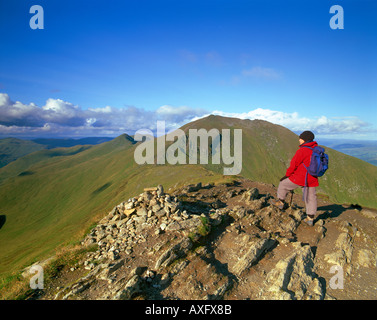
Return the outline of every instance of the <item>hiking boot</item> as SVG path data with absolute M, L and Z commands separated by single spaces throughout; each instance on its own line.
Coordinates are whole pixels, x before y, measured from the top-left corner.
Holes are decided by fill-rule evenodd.
M 274 206 L 275 207 L 280 208 L 278 209 L 283 210 L 285 206 L 285 202 L 284 201 L 280 199 L 276 200 L 272 199 L 270 202 L 270 204 Z
M 313 226 L 314 224 L 314 219 L 312 219 L 308 217 L 307 217 L 302 221 L 304 222 L 309 226 Z

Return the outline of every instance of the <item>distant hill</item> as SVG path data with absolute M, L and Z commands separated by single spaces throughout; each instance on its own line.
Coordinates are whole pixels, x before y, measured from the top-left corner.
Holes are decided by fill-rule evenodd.
M 6 138 L 4 139 L 0 139 L 0 168 L 15 160 L 28 154 L 37 151 L 47 148 L 45 146 L 32 141 L 24 140 L 13 138 Z
M 4 183 L 6 179 L 18 176 L 32 175 L 34 171 L 28 169 L 37 163 L 39 168 L 40 167 L 44 166 L 49 160 L 55 157 L 60 157 L 71 156 L 81 152 L 85 150 L 90 149 L 90 145 L 81 146 L 79 145 L 74 147 L 66 148 L 44 149 L 39 151 L 30 153 L 11 162 L 3 168 L 0 168 L 0 184 Z
M 136 164 L 134 160 L 134 141 L 130 136 L 122 135 L 108 142 L 93 146 L 70 155 L 49 157 L 49 152 L 54 152 L 59 149 L 45 150 L 34 153 L 32 159 L 41 158 L 26 170 L 22 169 L 24 174 L 12 174 L 0 186 L 0 215 L 5 217 L 5 221 L 0 230 L 0 274 L 8 273 L 26 266 L 31 262 L 51 254 L 57 247 L 78 239 L 102 215 L 118 203 L 127 199 L 133 194 L 142 192 L 143 188 L 147 186 L 154 186 L 162 182 L 166 187 L 182 184 L 186 182 L 213 181 L 222 179 L 222 175 L 213 174 L 201 166 L 161 166 L 151 165 L 141 166 Z M 0 169 L 1 174 L 5 174 L 10 165 Z M 78 146 L 66 150 L 74 151 Z M 22 160 L 15 161 L 14 165 Z
M 373 141 L 353 140 L 322 139 L 328 146 L 338 151 L 346 154 L 360 159 L 377 166 L 377 141 Z
M 181 127 L 186 133 L 190 129 L 205 129 L 216 128 L 220 131 L 224 128 L 241 128 L 243 133 L 243 166 L 240 175 L 253 180 L 278 185 L 280 179 L 285 173 L 293 156 L 298 148 L 298 136 L 291 131 L 284 127 L 261 120 L 244 120 L 215 116 L 209 116 Z M 325 146 L 330 158 L 329 169 L 324 176 L 320 178 L 320 185 L 318 192 L 324 194 L 332 201 L 339 203 L 350 203 L 373 207 L 377 207 L 377 167 L 364 161 L 337 151 Z M 223 165 L 207 165 L 206 167 L 218 173 L 222 172 Z
M 72 147 L 78 145 L 95 145 L 107 142 L 113 139 L 114 138 L 104 137 L 87 137 L 89 138 L 73 139 L 45 139 L 47 138 L 33 139 L 32 141 L 38 144 L 39 144 L 46 146 L 48 150 L 49 149 L 63 147 Z
M 166 190 L 193 183 L 221 183 L 233 177 L 223 175 L 223 165 L 187 165 L 138 165 L 134 159 L 135 148 L 141 143 L 135 143 L 132 137 L 125 134 L 110 141 L 95 145 L 82 147 L 78 146 L 60 149 L 41 150 L 20 159 L 0 169 L 0 175 L 3 179 L 0 185 L 0 214 L 5 222 L 0 228 L 0 274 L 8 273 L 26 266 L 37 259 L 47 258 L 58 247 L 78 240 L 105 214 L 116 205 L 143 191 L 143 188 L 163 184 Z M 240 175 L 255 181 L 277 185 L 298 147 L 298 136 L 286 128 L 259 120 L 250 121 L 216 116 L 209 116 L 181 127 L 188 134 L 188 129 L 243 129 L 243 165 Z M 330 159 L 330 168 L 325 176 L 321 178 L 319 192 L 335 203 L 352 203 L 376 208 L 377 167 L 355 158 L 327 148 Z
M 22 157 L 31 153 L 45 149 L 61 148 L 65 148 L 80 145 L 95 145 L 112 140 L 114 138 L 100 137 L 88 137 L 90 138 L 74 139 L 42 139 L 26 140 L 11 138 L 0 139 L 0 168 Z

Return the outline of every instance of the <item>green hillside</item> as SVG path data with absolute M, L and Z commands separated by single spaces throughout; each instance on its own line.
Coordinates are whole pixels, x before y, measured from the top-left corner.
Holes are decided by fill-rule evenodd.
M 101 137 L 89 137 L 91 138 L 73 139 L 44 139 L 24 140 L 13 138 L 0 139 L 0 169 L 16 160 L 40 150 L 60 148 L 62 150 L 55 153 L 38 154 L 39 157 L 47 157 L 58 156 L 62 153 L 61 155 L 68 155 L 68 151 L 62 148 L 68 148 L 78 146 L 91 145 L 95 145 L 112 140 L 111 138 Z M 34 159 L 34 161 L 30 158 L 23 162 L 25 163 L 34 163 L 39 161 L 39 159 Z
M 142 192 L 143 188 L 163 184 L 165 188 L 191 183 L 224 181 L 223 166 L 210 164 L 206 165 L 137 165 L 134 160 L 135 143 L 129 135 L 122 135 L 114 140 L 93 146 L 38 151 L 16 161 L 0 170 L 0 178 L 3 182 L 0 186 L 0 215 L 5 222 L 0 228 L 0 274 L 8 274 L 30 264 L 34 261 L 49 257 L 57 247 L 80 239 L 88 228 L 116 205 Z M 298 137 L 288 129 L 263 121 L 256 120 L 252 121 L 214 116 L 209 116 L 181 127 L 187 134 L 189 129 L 216 129 L 238 128 L 243 130 L 243 167 L 241 175 L 253 180 L 277 185 L 280 177 L 284 175 L 290 160 L 298 148 Z M 357 203 L 363 206 L 377 207 L 376 195 L 377 175 L 377 167 L 357 159 L 327 148 L 330 158 L 330 169 L 320 181 L 320 192 L 325 193 L 336 203 Z
M 34 142 L 44 146 L 49 149 L 56 148 L 63 148 L 72 147 L 78 145 L 95 145 L 106 142 L 107 142 L 113 139 L 112 138 L 102 137 L 87 137 L 89 138 L 73 139 L 66 138 L 60 139 L 56 139 L 40 138 L 32 140 Z
M 215 116 L 210 116 L 181 127 L 187 133 L 189 129 L 200 128 L 209 129 L 216 128 L 220 131 L 225 128 L 237 128 L 242 129 L 243 136 L 242 143 L 242 168 L 241 175 L 252 180 L 278 185 L 280 178 L 285 175 L 286 170 L 299 145 L 298 136 L 284 127 L 260 120 L 244 120 Z M 330 158 L 329 168 L 325 175 L 320 178 L 318 192 L 326 194 L 330 200 L 339 203 L 358 204 L 362 206 L 377 207 L 377 167 L 362 160 L 344 154 L 324 146 Z M 218 172 L 222 172 L 223 165 L 210 165 L 206 167 Z M 320 140 L 316 141 L 321 144 Z
M 0 139 L 0 168 L 5 166 L 9 163 L 13 161 L 30 153 L 41 150 L 46 148 L 46 146 L 37 143 L 32 141 L 16 139 L 17 138 L 7 138 L 3 139 Z
M 5 216 L 5 222 L 0 231 L 0 274 L 8 273 L 28 265 L 34 261 L 47 257 L 53 253 L 56 247 L 78 239 L 83 235 L 87 228 L 116 205 L 136 194 L 141 193 L 145 186 L 154 186 L 161 183 L 167 188 L 188 181 L 196 182 L 221 178 L 199 166 L 157 166 L 153 165 L 141 166 L 135 164 L 133 156 L 133 140 L 125 134 L 113 140 L 69 156 L 51 158 L 35 164 L 27 169 L 34 174 L 17 176 L 9 179 L 0 187 L 0 215 Z
M 69 148 L 58 148 L 51 150 L 44 150 L 33 152 L 17 159 L 6 166 L 7 167 L 0 168 L 0 184 L 5 183 L 6 179 L 18 176 L 33 175 L 34 171 L 28 169 L 35 164 L 39 164 L 35 168 L 41 167 L 48 163 L 51 158 L 57 157 L 61 157 L 73 155 L 81 152 L 90 148 L 92 146 L 76 146 Z

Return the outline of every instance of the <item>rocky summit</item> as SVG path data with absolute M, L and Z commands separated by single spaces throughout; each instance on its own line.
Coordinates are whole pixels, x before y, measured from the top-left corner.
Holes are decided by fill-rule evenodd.
M 238 179 L 228 183 L 217 185 L 200 183 L 166 191 L 162 186 L 148 188 L 141 194 L 117 205 L 82 239 L 81 246 L 90 248 L 83 259 L 77 262 L 74 267 L 65 268 L 47 284 L 39 299 L 250 299 L 377 299 L 376 259 L 377 254 L 376 237 L 376 211 L 350 206 L 331 204 L 319 198 L 318 215 L 313 228 L 302 222 L 305 217 L 305 211 L 299 194 L 293 196 L 293 201 L 287 209 L 281 211 L 268 203 L 275 193 L 274 186 L 243 179 Z

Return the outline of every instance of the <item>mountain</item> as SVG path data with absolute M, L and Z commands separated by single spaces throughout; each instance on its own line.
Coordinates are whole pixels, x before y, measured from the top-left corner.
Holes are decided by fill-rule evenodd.
M 143 191 L 143 188 L 163 184 L 166 189 L 175 188 L 191 183 L 223 183 L 234 178 L 222 175 L 224 165 L 208 164 L 156 165 L 138 165 L 134 159 L 135 148 L 141 145 L 127 135 L 122 135 L 112 140 L 98 145 L 60 149 L 44 150 L 33 153 L 29 160 L 19 159 L 14 162 L 14 167 L 9 165 L 0 170 L 0 175 L 3 179 L 0 189 L 0 213 L 3 222 L 0 231 L 0 275 L 21 269 L 40 259 L 49 257 L 58 247 L 77 241 L 107 212 L 117 204 Z M 184 125 L 181 129 L 188 135 L 190 129 L 228 129 L 237 128 L 242 129 L 242 170 L 240 175 L 255 181 L 277 185 L 281 176 L 283 176 L 291 158 L 298 147 L 298 137 L 288 129 L 260 120 L 243 120 L 212 116 Z M 330 158 L 330 168 L 325 176 L 321 178 L 319 191 L 324 199 L 337 203 L 351 203 L 363 206 L 377 207 L 376 198 L 377 168 L 365 162 L 327 148 Z M 54 157 L 53 152 L 59 152 Z
M 74 155 L 88 149 L 92 146 L 87 145 L 85 146 L 77 146 L 69 148 L 44 149 L 40 151 L 30 153 L 13 161 L 9 163 L 6 167 L 0 168 L 0 184 L 4 183 L 5 180 L 12 177 L 30 175 L 34 173 L 34 171 L 28 169 L 36 163 L 40 168 L 47 162 L 51 159 L 55 157 L 61 157 Z
M 72 147 L 79 145 L 95 145 L 112 140 L 112 138 L 100 137 L 89 137 L 91 138 L 73 139 L 45 139 L 23 140 L 14 138 L 10 138 L 0 139 L 0 168 L 22 157 L 31 153 L 45 149 L 61 148 L 65 148 Z
M 15 160 L 28 154 L 37 151 L 41 150 L 46 148 L 46 147 L 37 143 L 32 141 L 24 140 L 13 138 L 6 138 L 4 139 L 0 139 L 0 168 Z
M 220 131 L 225 128 L 242 128 L 242 167 L 241 176 L 257 181 L 278 185 L 280 177 L 284 176 L 291 160 L 298 148 L 298 136 L 284 127 L 261 120 L 244 120 L 214 116 L 210 116 L 183 126 L 182 130 L 188 133 L 190 129 L 198 129 L 203 128 L 207 130 L 214 128 Z M 319 179 L 320 186 L 317 192 L 337 203 L 351 203 L 363 206 L 377 207 L 376 193 L 377 189 L 377 167 L 353 157 L 324 146 L 330 158 L 329 168 L 325 175 Z M 222 173 L 223 165 L 209 165 L 205 167 Z M 317 141 L 320 145 L 322 141 Z
M 38 144 L 46 146 L 49 149 L 53 148 L 68 147 L 72 147 L 78 145 L 95 145 L 107 142 L 113 139 L 114 138 L 102 137 L 87 137 L 89 138 L 73 139 L 49 139 L 45 138 L 33 139 L 32 141 Z
M 46 157 L 42 156 L 43 161 L 35 163 L 27 169 L 28 174 L 20 174 L 7 178 L 0 187 L 0 215 L 6 219 L 0 230 L 0 274 L 19 269 L 30 264 L 33 260 L 50 254 L 58 247 L 76 239 L 85 232 L 89 226 L 96 222 L 101 215 L 119 202 L 135 193 L 141 192 L 145 186 L 152 186 L 159 182 L 172 186 L 187 181 L 196 181 L 203 179 L 209 181 L 222 178 L 199 166 L 187 166 L 183 167 L 167 166 L 140 166 L 135 163 L 133 155 L 134 151 L 134 140 L 125 134 L 107 142 L 93 146 L 69 156 Z M 33 157 L 41 157 L 34 153 Z M 52 152 L 56 149 L 46 151 Z M 6 170 L 8 166 L 1 169 Z

